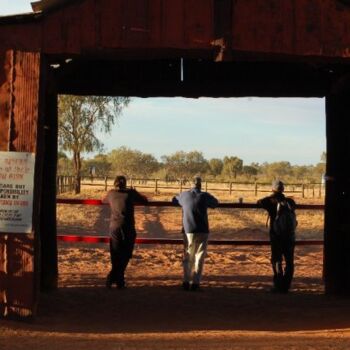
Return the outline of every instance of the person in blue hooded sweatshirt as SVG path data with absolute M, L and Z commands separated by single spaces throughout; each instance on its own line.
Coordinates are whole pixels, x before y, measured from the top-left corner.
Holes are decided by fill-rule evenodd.
M 194 188 L 181 193 L 173 198 L 173 203 L 181 206 L 183 215 L 182 219 L 183 223 L 184 255 L 183 260 L 183 266 L 184 276 L 182 285 L 184 290 L 192 290 L 194 291 L 199 289 L 201 280 L 205 256 L 206 255 L 209 233 L 209 229 L 207 208 L 217 208 L 219 201 L 209 193 L 201 191 L 201 178 L 197 175 L 193 181 Z

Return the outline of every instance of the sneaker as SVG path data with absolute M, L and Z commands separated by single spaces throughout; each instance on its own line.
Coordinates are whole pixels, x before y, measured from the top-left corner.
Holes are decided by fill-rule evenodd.
M 195 283 L 194 282 L 191 286 L 191 291 L 198 291 L 200 289 L 200 285 Z
M 185 281 L 182 283 L 182 287 L 185 291 L 189 291 L 190 289 L 190 283 Z

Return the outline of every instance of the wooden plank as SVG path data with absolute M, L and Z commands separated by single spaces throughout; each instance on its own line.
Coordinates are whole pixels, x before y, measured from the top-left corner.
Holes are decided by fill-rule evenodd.
M 46 128 L 43 137 L 43 143 L 42 147 L 44 151 L 43 162 L 45 165 L 42 170 L 42 184 L 40 216 L 40 261 L 40 282 L 41 290 L 48 291 L 56 289 L 58 281 L 58 266 L 56 230 L 56 180 L 57 158 L 58 136 L 57 98 L 57 94 L 52 82 L 52 76 L 48 76 L 48 88 L 43 91 L 45 102 L 43 106 L 44 114 L 44 121 Z

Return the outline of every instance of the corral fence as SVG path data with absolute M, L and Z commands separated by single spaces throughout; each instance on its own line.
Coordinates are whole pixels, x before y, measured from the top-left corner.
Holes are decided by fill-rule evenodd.
M 262 193 L 267 193 L 271 192 L 271 183 L 225 181 L 227 182 L 203 181 L 202 188 L 205 191 L 214 192 L 225 192 L 232 196 L 235 193 L 248 193 L 257 197 Z M 149 190 L 156 194 L 172 191 L 177 192 L 181 192 L 191 187 L 191 182 L 182 180 L 176 180 L 168 181 L 156 179 L 129 178 L 127 184 L 140 190 Z M 285 193 L 292 195 L 294 194 L 303 198 L 323 198 L 325 190 L 323 183 L 291 183 L 285 185 Z M 81 188 L 94 186 L 102 188 L 106 191 L 113 187 L 114 178 L 110 177 L 81 177 Z M 59 194 L 74 190 L 74 176 L 57 176 L 57 193 Z
M 109 236 L 96 236 L 69 234 L 57 234 L 57 240 L 68 243 L 109 243 Z M 270 245 L 270 240 L 245 240 L 223 239 L 211 240 L 208 243 L 212 245 L 255 246 L 266 246 Z M 176 239 L 156 237 L 151 238 L 139 237 L 135 240 L 137 244 L 155 244 L 164 245 L 168 244 L 173 245 L 178 245 L 183 244 L 183 239 Z M 79 199 L 57 198 L 57 204 L 70 205 L 90 205 L 94 206 L 109 205 L 104 203 L 99 199 Z M 261 208 L 257 204 L 249 203 L 220 203 L 218 208 L 243 209 L 257 209 Z M 177 207 L 177 205 L 171 202 L 161 201 L 151 201 L 151 202 L 140 204 L 136 202 L 136 206 L 159 207 Z M 294 243 L 298 246 L 318 246 L 323 245 L 323 240 L 307 239 L 309 240 L 298 240 Z M 324 210 L 324 205 L 302 204 L 298 204 L 295 209 L 302 210 Z
M 74 190 L 74 185 L 75 177 L 73 176 L 61 176 L 61 175 L 56 177 L 56 193 L 59 194 L 60 194 L 72 191 Z

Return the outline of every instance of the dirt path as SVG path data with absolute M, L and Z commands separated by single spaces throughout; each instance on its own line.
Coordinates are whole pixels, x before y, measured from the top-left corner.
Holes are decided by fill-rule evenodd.
M 127 275 L 129 288 L 124 291 L 104 289 L 105 275 L 109 266 L 107 246 L 60 246 L 59 253 L 60 274 L 59 289 L 52 293 L 42 295 L 37 317 L 33 322 L 23 323 L 0 320 L 0 350 L 35 349 L 85 349 L 89 350 L 104 349 L 350 349 L 350 299 L 323 296 L 322 278 L 322 253 L 320 248 L 298 248 L 296 254 L 296 273 L 292 292 L 284 296 L 268 293 L 271 281 L 268 248 L 242 248 L 236 249 L 210 248 L 207 260 L 202 292 L 184 292 L 179 286 L 181 279 L 181 249 L 177 247 L 171 248 L 137 248 Z

